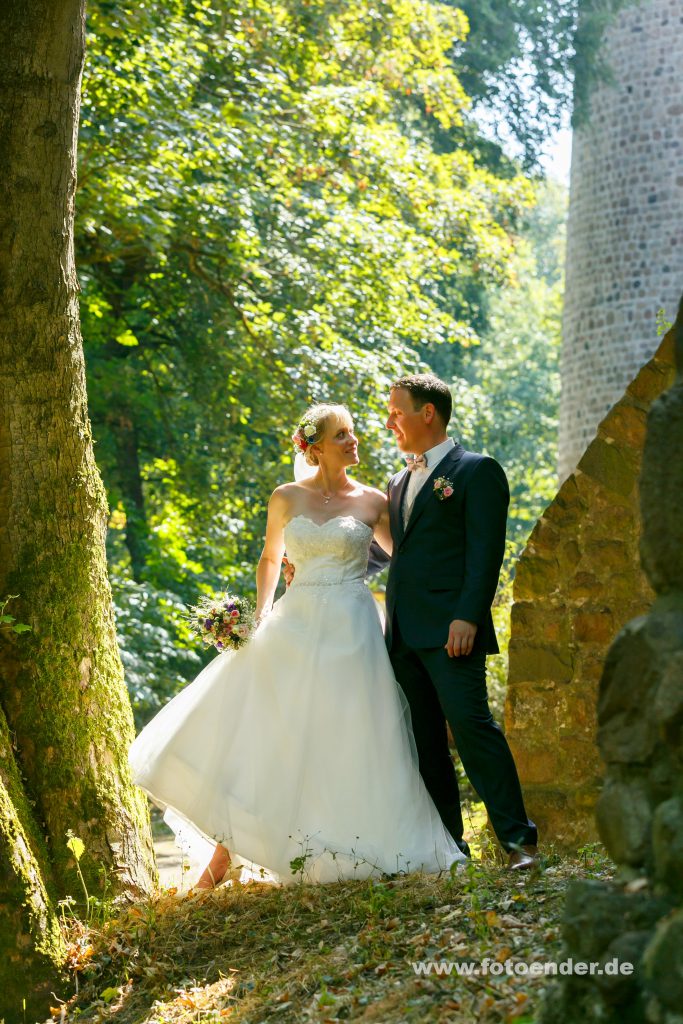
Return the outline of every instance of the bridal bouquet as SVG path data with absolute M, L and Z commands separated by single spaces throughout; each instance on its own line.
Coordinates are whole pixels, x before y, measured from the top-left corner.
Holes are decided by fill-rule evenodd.
M 190 608 L 188 618 L 191 631 L 195 637 L 200 637 L 206 646 L 214 646 L 220 651 L 240 648 L 247 642 L 253 632 L 255 625 L 254 609 L 251 603 L 244 598 L 227 593 L 223 593 L 212 597 L 203 597 L 197 605 Z

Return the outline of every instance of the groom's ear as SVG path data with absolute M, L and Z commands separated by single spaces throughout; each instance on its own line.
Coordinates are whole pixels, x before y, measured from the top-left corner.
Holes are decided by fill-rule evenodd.
M 433 403 L 427 402 L 422 408 L 421 410 L 425 423 L 430 424 L 432 423 L 435 417 L 436 413 L 436 409 Z

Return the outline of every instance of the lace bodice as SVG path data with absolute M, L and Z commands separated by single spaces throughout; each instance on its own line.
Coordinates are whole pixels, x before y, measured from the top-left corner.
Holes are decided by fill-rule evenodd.
M 286 524 L 284 532 L 287 556 L 296 568 L 293 586 L 325 584 L 337 584 L 349 581 L 363 580 L 366 573 L 370 545 L 373 535 L 372 528 L 352 515 L 337 516 L 320 525 L 303 515 L 297 515 Z

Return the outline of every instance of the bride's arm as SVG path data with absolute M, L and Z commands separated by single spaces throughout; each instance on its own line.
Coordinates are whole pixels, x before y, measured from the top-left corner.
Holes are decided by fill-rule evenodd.
M 256 611 L 257 620 L 271 609 L 280 574 L 282 559 L 285 549 L 283 530 L 287 519 L 288 503 L 280 487 L 273 492 L 269 502 L 265 542 L 256 573 L 257 596 Z
M 389 514 L 389 504 L 386 496 L 379 491 L 382 500 L 380 516 L 374 526 L 374 537 L 384 551 L 391 556 L 393 549 L 393 542 L 391 532 Z

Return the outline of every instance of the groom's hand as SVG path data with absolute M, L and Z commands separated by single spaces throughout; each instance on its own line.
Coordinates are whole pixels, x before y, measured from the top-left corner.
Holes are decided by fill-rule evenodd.
M 295 566 L 288 560 L 286 556 L 283 556 L 282 563 L 283 568 L 282 569 L 285 580 L 286 587 L 289 587 L 295 575 Z
M 456 657 L 470 654 L 472 650 L 477 629 L 477 625 L 463 620 L 454 620 L 450 623 L 448 640 L 445 646 L 449 657 Z

